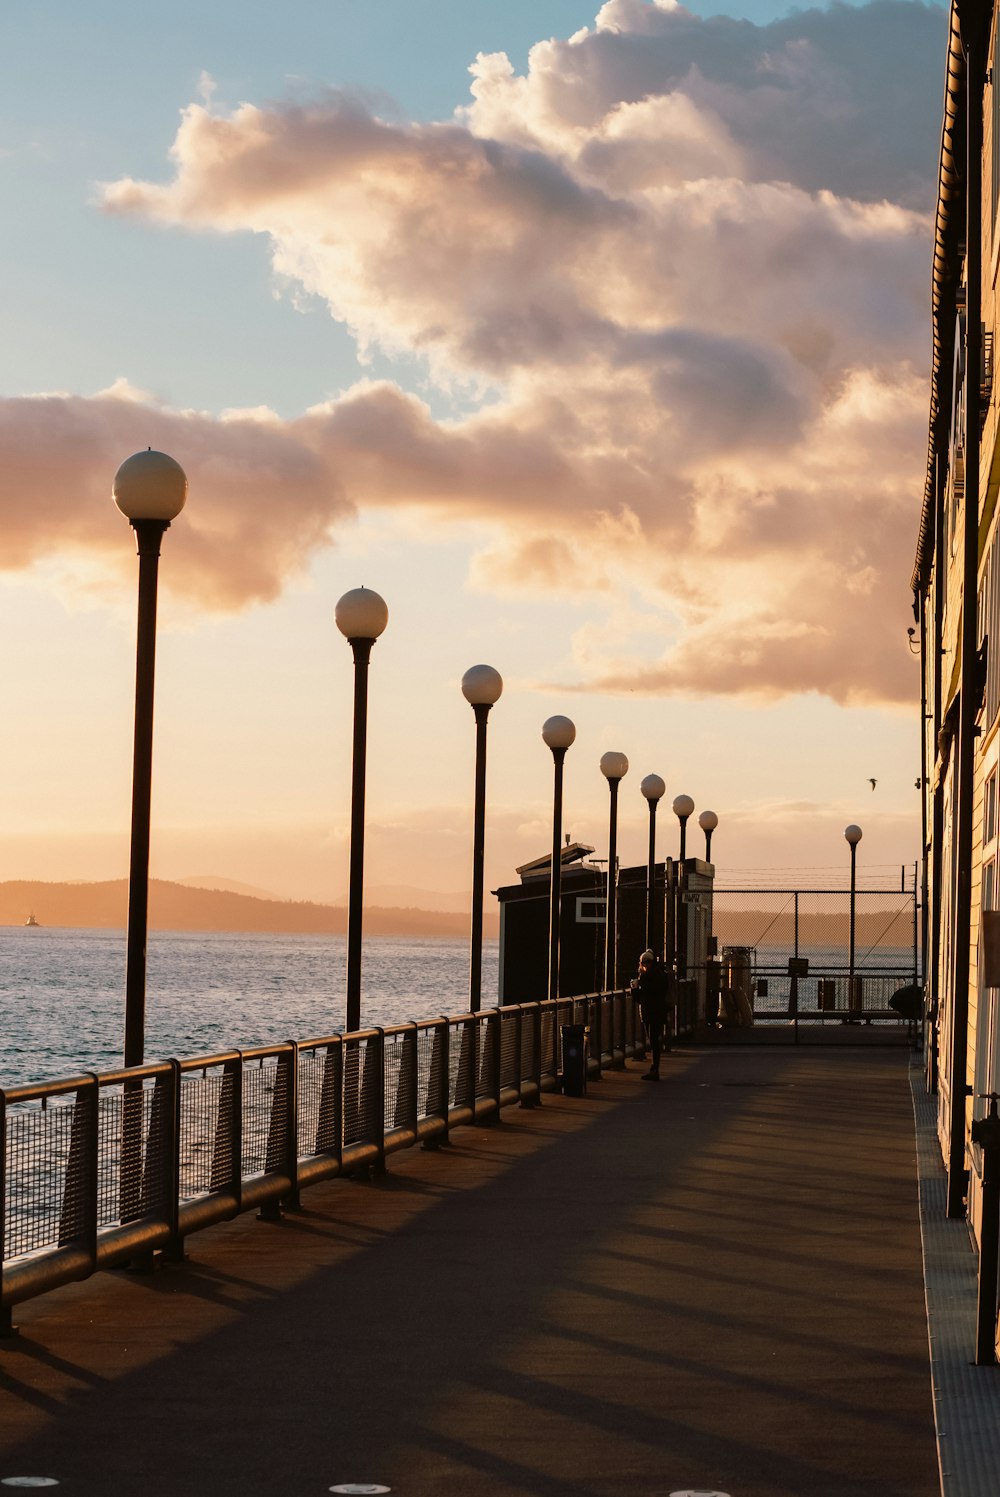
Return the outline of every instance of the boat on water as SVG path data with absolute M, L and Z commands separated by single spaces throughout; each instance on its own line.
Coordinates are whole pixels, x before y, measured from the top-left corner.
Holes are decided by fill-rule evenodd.
M 26 927 L 39 927 L 39 923 L 32 911 L 28 916 L 24 923 Z

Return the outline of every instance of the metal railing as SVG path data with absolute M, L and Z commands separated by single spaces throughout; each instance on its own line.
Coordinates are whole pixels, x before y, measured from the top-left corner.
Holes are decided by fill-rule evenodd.
M 3 1318 L 8 1326 L 11 1306 L 66 1283 L 159 1250 L 180 1255 L 186 1235 L 253 1209 L 272 1215 L 311 1184 L 379 1164 L 395 1150 L 447 1138 L 450 1128 L 489 1120 L 511 1103 L 531 1103 L 560 1084 L 562 1024 L 589 1025 L 592 1074 L 644 1050 L 631 993 L 617 992 L 505 1008 L 191 1058 L 0 1089 L 0 1249 Z
M 786 969 L 769 969 L 758 965 L 753 972 L 753 1006 L 755 1021 L 785 1020 L 797 1014 L 799 1018 L 817 1022 L 854 1020 L 905 1023 L 905 1019 L 889 1005 L 890 998 L 901 988 L 914 983 L 913 970 L 897 972 L 867 971 L 855 974 L 852 980 L 848 972 L 829 969 L 796 979 L 794 985 Z

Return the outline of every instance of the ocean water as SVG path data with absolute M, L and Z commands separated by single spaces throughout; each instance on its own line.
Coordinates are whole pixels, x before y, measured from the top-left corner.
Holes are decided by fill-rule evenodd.
M 346 944 L 345 937 L 160 932 L 150 934 L 147 957 L 146 1060 L 193 1056 L 264 1043 L 329 1035 L 344 1027 Z M 120 1066 L 124 1018 L 125 933 L 121 931 L 6 927 L 0 929 L 0 1080 L 6 1086 Z M 362 1023 L 385 1025 L 467 1011 L 469 950 L 466 941 L 426 938 L 384 938 L 365 940 L 362 985 Z M 498 987 L 498 944 L 484 942 L 483 1005 L 495 1004 Z

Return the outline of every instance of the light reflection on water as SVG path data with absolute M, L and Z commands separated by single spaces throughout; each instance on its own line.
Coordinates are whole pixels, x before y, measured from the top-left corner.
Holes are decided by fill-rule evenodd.
M 149 937 L 147 963 L 146 1058 L 184 1057 L 275 1041 L 316 1037 L 335 1032 L 344 1025 L 346 942 L 342 936 L 158 932 Z M 123 931 L 0 927 L 0 1023 L 3 1040 L 0 1080 L 5 1085 L 116 1067 L 121 1063 L 124 1004 L 125 937 Z M 389 1024 L 467 1010 L 469 943 L 457 939 L 375 937 L 364 943 L 362 1017 L 364 1024 Z M 483 1004 L 495 1003 L 498 986 L 498 943 L 484 942 Z

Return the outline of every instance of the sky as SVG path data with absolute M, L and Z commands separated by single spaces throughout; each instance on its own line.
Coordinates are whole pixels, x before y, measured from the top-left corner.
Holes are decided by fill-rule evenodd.
M 151 865 L 154 876 L 234 879 L 285 897 L 336 901 L 347 888 L 352 664 L 332 617 L 337 597 L 360 584 L 381 592 L 390 616 L 371 663 L 367 859 L 368 887 L 463 892 L 470 884 L 474 722 L 458 686 L 468 665 L 491 663 L 506 683 L 490 722 L 487 882 L 496 888 L 550 842 L 552 767 L 540 725 L 558 711 L 578 725 L 566 768 L 565 830 L 606 852 L 608 795 L 598 764 L 607 748 L 628 754 L 618 847 L 624 862 L 645 861 L 644 774 L 665 778 L 661 850 L 676 850 L 669 800 L 682 791 L 720 815 L 712 850 L 724 880 L 843 881 L 847 821 L 864 827 L 858 868 L 874 882 L 919 857 L 919 671 L 905 634 L 926 451 L 930 262 L 946 31 L 945 10 L 905 0 L 793 10 L 762 0 L 732 6 L 617 0 L 292 0 L 284 7 L 227 0 L 138 10 L 120 0 L 6 6 L 0 24 L 0 514 L 0 673 L 6 705 L 0 751 L 0 878 L 120 878 L 128 862 L 136 561 L 132 536 L 109 496 L 118 463 L 147 445 L 172 453 L 189 475 L 189 503 L 165 537 L 161 562 Z

